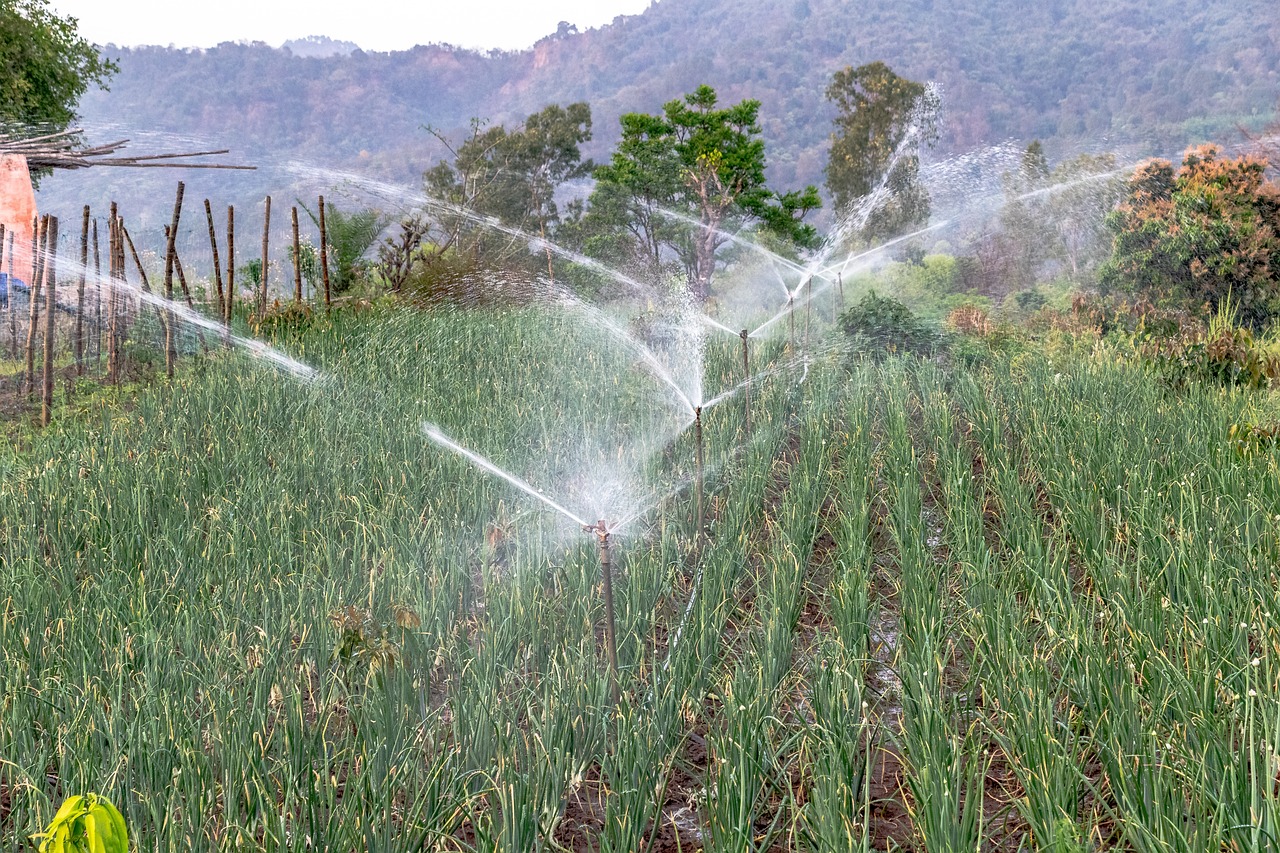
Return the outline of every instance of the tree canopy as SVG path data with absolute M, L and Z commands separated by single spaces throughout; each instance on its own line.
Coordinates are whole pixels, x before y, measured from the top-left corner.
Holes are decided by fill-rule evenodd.
M 938 96 L 931 87 L 898 76 L 884 62 L 876 61 L 856 68 L 848 67 L 835 73 L 825 95 L 838 108 L 826 172 L 827 185 L 834 198 L 837 214 L 845 217 L 858 210 L 858 219 L 866 224 L 857 230 L 867 239 L 884 239 L 929 219 L 929 194 L 919 181 L 919 150 L 921 143 L 932 143 L 937 137 Z
M 590 227 L 597 249 L 606 243 L 613 260 L 630 260 L 651 276 L 660 278 L 671 255 L 686 277 L 689 291 L 698 299 L 707 298 L 721 248 L 729 241 L 724 229 L 753 224 L 800 247 L 815 245 L 817 232 L 803 221 L 805 215 L 822 204 L 814 186 L 782 194 L 765 186 L 765 147 L 758 121 L 760 101 L 748 100 L 720 109 L 715 90 L 705 85 L 682 98 L 665 103 L 661 114 L 629 113 L 621 117 L 622 138 L 609 163 L 595 170 L 596 187 L 591 197 Z
M 473 121 L 471 136 L 455 147 L 438 135 L 449 147 L 454 160 L 441 162 L 425 174 L 426 189 L 433 197 L 472 212 L 497 218 L 503 224 L 541 238 L 548 238 L 562 216 L 555 200 L 556 189 L 566 181 L 587 176 L 594 164 L 582 160 L 580 146 L 592 137 L 591 107 L 582 101 L 565 107 L 554 103 L 527 117 L 522 125 L 510 130 L 501 125 L 485 128 L 480 121 Z M 475 251 L 501 251 L 496 246 L 511 243 L 505 239 L 494 241 L 494 234 L 465 217 L 442 212 L 438 217 L 448 233 L 445 242 L 456 247 L 467 237 L 469 248 Z M 547 271 L 552 272 L 550 256 Z
M 99 55 L 97 48 L 78 35 L 76 18 L 60 16 L 50 9 L 46 0 L 0 0 L 0 125 L 63 130 L 75 119 L 78 100 L 94 83 L 105 88 L 108 77 L 117 70 L 115 64 Z
M 1113 256 L 1102 271 L 1102 285 L 1151 299 L 1205 305 L 1213 312 L 1229 300 L 1241 320 L 1257 327 L 1280 314 L 1280 187 L 1264 178 L 1268 162 L 1256 156 L 1222 157 L 1216 146 L 1207 145 L 1189 149 L 1177 173 L 1169 161 L 1153 160 L 1139 168 L 1130 179 L 1125 198 L 1108 219 L 1114 235 Z

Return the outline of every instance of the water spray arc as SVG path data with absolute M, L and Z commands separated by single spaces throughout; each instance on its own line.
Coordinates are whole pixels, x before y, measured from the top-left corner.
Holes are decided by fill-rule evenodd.
M 490 460 L 460 445 L 447 436 L 434 424 L 422 423 L 422 432 L 430 441 L 460 456 L 481 470 L 496 476 L 541 502 L 575 523 L 584 532 L 596 536 L 602 580 L 606 617 L 605 632 L 610 671 L 611 691 L 615 704 L 620 700 L 619 675 L 616 638 L 616 622 L 612 581 L 611 556 L 611 538 L 616 527 L 611 528 L 607 521 L 601 520 L 591 525 L 574 513 L 542 493 L 527 482 L 505 470 Z

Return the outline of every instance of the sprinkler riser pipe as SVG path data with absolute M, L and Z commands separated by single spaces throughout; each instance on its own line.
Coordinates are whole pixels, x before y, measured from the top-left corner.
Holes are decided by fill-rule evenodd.
M 742 344 L 742 354 L 744 374 L 744 434 L 748 440 L 751 435 L 750 415 L 751 407 L 751 375 L 749 361 L 749 330 L 743 329 L 740 333 Z
M 620 701 L 619 676 L 619 669 L 617 652 L 615 610 L 612 583 L 610 537 L 605 520 L 601 520 L 593 530 L 598 537 L 599 561 L 601 570 L 606 619 L 606 642 L 610 668 L 610 683 L 612 699 L 615 705 Z
M 701 417 L 702 407 L 695 407 L 695 454 L 696 468 L 695 481 L 696 507 L 695 540 L 701 539 L 705 528 L 704 519 L 704 449 L 703 426 Z
M 795 328 L 794 305 L 794 296 L 788 299 L 787 311 L 788 315 L 789 337 L 789 349 L 794 350 L 795 344 Z

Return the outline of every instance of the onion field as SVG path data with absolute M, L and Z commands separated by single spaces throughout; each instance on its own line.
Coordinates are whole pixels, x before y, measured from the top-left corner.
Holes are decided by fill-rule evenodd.
M 1272 444 L 1229 441 L 1232 424 L 1280 418 L 1270 395 L 1194 387 L 1174 393 L 1101 345 L 962 360 L 859 356 L 834 343 L 754 342 L 747 388 L 739 339 L 711 331 L 678 360 L 653 365 L 597 315 L 558 308 L 418 310 L 341 311 L 281 345 L 320 375 L 302 380 L 245 356 L 215 352 L 123 406 L 98 406 L 0 452 L 0 849 L 29 851 L 66 796 L 96 791 L 119 806 L 138 851 L 614 851 L 1248 851 L 1280 848 L 1280 470 Z M 618 672 L 611 673 L 597 541 L 569 518 L 610 523 Z M 434 430 L 542 494 L 541 500 L 429 437 Z M 704 435 L 704 530 L 697 529 L 698 449 L 690 406 Z

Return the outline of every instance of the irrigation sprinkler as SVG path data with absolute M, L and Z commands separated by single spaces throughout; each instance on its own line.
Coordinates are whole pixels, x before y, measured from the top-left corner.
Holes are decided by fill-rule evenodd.
M 739 333 L 742 343 L 742 352 L 744 375 L 744 436 L 749 440 L 751 435 L 750 416 L 751 399 L 750 390 L 751 373 L 749 363 L 749 332 L 746 328 Z
M 607 522 L 602 519 L 591 525 L 583 525 L 583 531 L 596 536 L 603 586 L 603 591 L 606 614 L 606 639 L 610 668 L 610 682 L 612 698 L 615 705 L 620 702 L 620 692 L 618 678 L 619 671 L 616 640 L 614 600 L 612 586 L 610 532 Z

